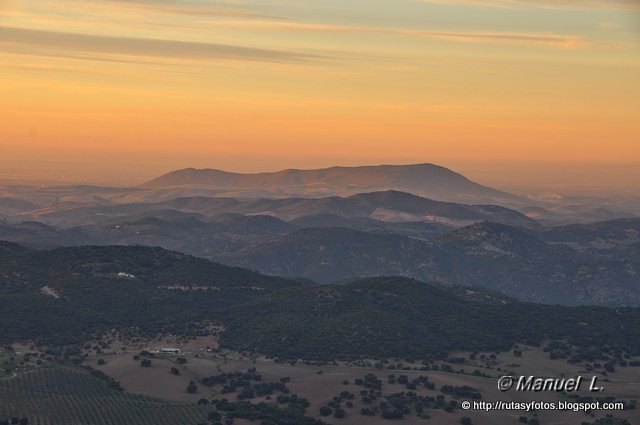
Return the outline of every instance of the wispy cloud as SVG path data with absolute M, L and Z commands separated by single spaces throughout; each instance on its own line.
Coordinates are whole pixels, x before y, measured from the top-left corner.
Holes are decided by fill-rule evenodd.
M 531 33 L 487 32 L 437 31 L 376 27 L 348 26 L 339 25 L 306 23 L 299 22 L 245 21 L 230 21 L 217 24 L 243 28 L 269 30 L 310 31 L 352 33 L 373 33 L 432 38 L 436 39 L 463 42 L 483 42 L 524 43 L 565 48 L 572 48 L 585 46 L 589 43 L 585 38 L 574 35 L 563 35 L 551 33 Z
M 181 41 L 173 40 L 102 36 L 85 34 L 36 30 L 20 28 L 0 26 L 0 49 L 5 45 L 19 45 L 34 49 L 34 53 L 41 49 L 45 49 L 57 51 L 84 52 L 133 56 L 156 57 L 203 60 L 241 60 L 296 63 L 319 59 L 317 56 L 286 51 L 255 48 L 222 44 Z
M 640 0 L 416 0 L 423 3 L 461 5 L 472 5 L 515 8 L 521 6 L 533 6 L 549 8 L 593 8 L 616 9 L 623 9 L 640 10 Z
M 216 2 L 198 3 L 176 0 L 102 0 L 103 3 L 109 3 L 146 10 L 177 15 L 181 15 L 207 17 L 224 17 L 247 18 L 274 19 L 283 19 L 283 18 L 267 14 L 245 11 L 239 8 L 237 4 L 223 3 Z
M 621 24 L 612 22 L 600 22 L 596 24 L 598 28 L 603 30 L 608 31 L 616 30 L 621 28 Z

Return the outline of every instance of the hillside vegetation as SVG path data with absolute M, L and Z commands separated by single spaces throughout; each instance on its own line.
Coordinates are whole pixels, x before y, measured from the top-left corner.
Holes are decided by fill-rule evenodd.
M 201 331 L 203 322 L 213 320 L 219 312 L 232 305 L 249 301 L 277 289 L 301 284 L 291 280 L 266 276 L 243 269 L 225 266 L 202 259 L 157 248 L 139 247 L 89 247 L 63 248 L 45 251 L 30 250 L 19 245 L 0 242 L 0 309 L 3 313 L 3 325 L 0 329 L 0 342 L 5 343 L 28 339 L 47 344 L 61 344 L 78 343 L 93 335 L 100 334 L 110 329 L 131 329 L 151 335 L 164 332 L 192 335 Z
M 545 339 L 564 339 L 579 347 L 600 349 L 605 346 L 611 349 L 640 354 L 640 309 L 572 308 L 524 303 L 477 289 L 449 288 L 404 278 L 375 278 L 356 281 L 345 284 L 286 289 L 247 304 L 234 307 L 225 313 L 226 332 L 222 336 L 222 343 L 236 349 L 255 351 L 288 358 L 349 359 L 363 357 L 397 357 L 407 356 L 423 358 L 457 350 L 508 350 L 516 341 L 537 345 Z
M 421 280 L 490 288 L 525 301 L 553 304 L 578 305 L 639 306 L 640 302 L 640 286 L 638 280 L 640 273 L 640 246 L 635 237 L 640 229 L 640 221 L 616 223 L 617 233 L 612 235 L 610 240 L 600 239 L 600 248 L 578 249 L 565 242 L 567 230 L 559 227 L 557 237 L 550 228 L 540 232 L 496 223 L 483 222 L 457 229 L 427 241 L 402 235 L 351 229 L 341 227 L 306 229 L 221 257 L 221 261 L 275 275 L 308 278 L 325 284 L 348 278 L 393 275 L 406 276 Z M 613 240 L 616 234 L 631 235 L 635 238 Z M 572 230 L 580 235 L 581 228 Z M 571 240 L 580 240 L 578 235 Z
M 525 303 L 482 289 L 430 284 L 399 277 L 361 279 L 338 285 L 313 286 L 309 283 L 267 276 L 156 248 L 136 247 L 86 247 L 36 251 L 12 243 L 1 243 L 0 251 L 0 309 L 3 313 L 3 325 L 0 329 L 0 344 L 27 341 L 51 345 L 79 344 L 114 328 L 125 335 L 170 333 L 187 336 L 205 334 L 211 324 L 223 325 L 222 344 L 231 349 L 252 351 L 280 357 L 318 359 L 405 356 L 420 358 L 440 355 L 453 350 L 507 350 L 516 342 L 540 343 L 544 339 L 565 339 L 575 346 L 640 353 L 640 309 L 612 309 L 592 307 L 568 308 Z

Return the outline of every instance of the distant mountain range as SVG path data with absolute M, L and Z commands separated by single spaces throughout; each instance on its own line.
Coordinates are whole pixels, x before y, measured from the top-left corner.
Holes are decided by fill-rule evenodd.
M 306 229 L 218 258 L 223 262 L 253 269 L 268 274 L 306 278 L 327 283 L 355 277 L 386 276 L 397 275 L 408 276 L 425 281 L 437 281 L 449 284 L 475 285 L 496 290 L 521 300 L 553 304 L 578 305 L 640 305 L 640 244 L 638 240 L 640 220 L 600 224 L 601 228 L 618 228 L 617 234 L 600 239 L 588 229 L 583 232 L 579 227 L 567 228 L 545 229 L 543 233 L 494 223 L 479 223 L 452 231 L 427 241 L 396 234 L 381 234 L 345 228 L 326 228 Z M 583 249 L 575 249 L 577 244 L 583 245 Z
M 391 165 L 348 167 L 335 167 L 312 170 L 300 170 L 292 169 L 275 172 L 248 174 L 235 173 L 214 169 L 197 169 L 191 168 L 174 171 L 143 184 L 142 188 L 167 188 L 184 187 L 213 189 L 236 196 L 240 195 L 254 197 L 278 196 L 282 197 L 299 196 L 311 197 L 342 196 L 364 192 L 391 190 L 403 191 L 438 200 L 472 203 L 489 203 L 512 202 L 518 199 L 517 196 L 475 183 L 462 175 L 444 167 L 432 164 L 415 164 L 411 165 Z
M 0 185 L 0 239 L 18 242 L 37 249 L 91 245 L 156 246 L 268 274 L 311 280 L 324 284 L 348 281 L 355 278 L 397 275 L 449 285 L 470 285 L 498 291 L 521 300 L 552 304 L 579 305 L 592 304 L 613 306 L 640 305 L 640 218 L 619 218 L 625 214 L 594 206 L 592 199 L 557 197 L 537 203 L 474 183 L 460 174 L 432 164 L 398 166 L 336 167 L 319 170 L 287 170 L 273 173 L 243 174 L 212 170 L 185 169 L 170 173 L 138 187 L 118 188 L 85 185 L 42 187 L 19 185 Z M 617 219 L 593 223 L 600 217 Z M 497 201 L 482 204 L 478 200 Z M 428 194 L 434 199 L 415 194 Z
M 228 213 L 248 215 L 270 215 L 287 221 L 311 215 L 330 214 L 346 218 L 368 218 L 388 222 L 430 222 L 453 226 L 461 226 L 480 221 L 494 221 L 507 224 L 527 226 L 537 226 L 538 222 L 514 210 L 494 205 L 468 205 L 436 201 L 401 192 L 391 191 L 364 193 L 346 197 L 261 199 L 240 200 L 233 198 L 209 197 L 197 197 L 177 198 L 155 203 L 60 203 L 14 215 L 14 219 L 29 220 L 68 227 L 104 223 L 115 218 L 160 211 L 172 210 L 187 213 L 197 213 L 207 217 Z
M 551 304 L 582 305 L 640 305 L 640 219 L 627 219 L 584 225 L 523 228 L 488 222 L 480 222 L 457 229 L 440 224 L 419 222 L 392 223 L 366 218 L 348 218 L 326 214 L 306 216 L 287 222 L 271 216 L 230 214 L 207 217 L 194 213 L 183 213 L 172 210 L 160 210 L 118 218 L 102 224 L 63 228 L 32 222 L 18 224 L 0 223 L 0 239 L 10 240 L 42 248 L 89 245 L 137 245 L 158 246 L 273 275 L 310 279 L 324 284 L 360 277 L 400 275 L 447 284 L 480 286 L 501 292 L 518 299 Z
M 449 284 L 477 285 L 497 290 L 519 299 L 545 303 L 619 305 L 640 305 L 640 288 L 636 276 L 640 275 L 640 219 L 624 219 L 592 224 L 545 227 L 521 213 L 507 208 L 489 205 L 469 205 L 436 201 L 397 191 L 389 190 L 342 197 L 237 200 L 233 198 L 190 197 L 151 203 L 62 203 L 16 216 L 32 220 L 20 223 L 0 222 L 0 238 L 39 247 L 94 245 L 136 245 L 157 246 L 256 270 L 267 274 L 308 278 L 325 284 L 355 277 L 399 275 Z
M 620 218 L 631 218 L 640 216 L 640 200 L 628 197 L 602 198 L 553 194 L 518 196 L 479 184 L 452 170 L 433 164 L 416 164 L 412 165 L 385 165 L 354 167 L 336 167 L 314 170 L 287 170 L 275 172 L 248 174 L 236 173 L 212 169 L 186 169 L 174 171 L 135 187 L 105 187 L 79 184 L 64 186 L 31 186 L 20 184 L 0 184 L 0 219 L 14 222 L 32 220 L 68 226 L 95 223 L 100 217 L 111 216 L 115 210 L 125 214 L 139 213 L 146 208 L 169 208 L 192 211 L 196 203 L 198 210 L 206 215 L 215 215 L 226 212 L 250 213 L 243 211 L 235 211 L 232 204 L 251 200 L 314 199 L 351 196 L 363 193 L 396 191 L 407 193 L 437 201 L 471 205 L 497 205 L 514 209 L 543 224 L 562 224 L 595 222 Z M 69 222 L 47 220 L 62 211 L 77 212 L 85 217 L 84 221 L 79 217 Z M 215 204 L 210 202 L 210 208 L 220 208 L 220 201 L 225 204 L 222 211 L 201 211 L 208 206 L 202 200 L 218 199 Z M 115 208 L 105 211 L 106 206 Z M 161 206 L 165 202 L 172 206 Z

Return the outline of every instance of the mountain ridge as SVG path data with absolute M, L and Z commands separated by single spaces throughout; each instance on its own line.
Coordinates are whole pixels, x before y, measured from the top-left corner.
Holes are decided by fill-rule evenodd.
M 233 191 L 245 191 L 249 190 L 266 191 L 276 195 L 292 195 L 317 196 L 333 194 L 340 195 L 353 194 L 365 191 L 375 191 L 389 189 L 412 193 L 441 200 L 491 200 L 516 201 L 520 198 L 515 195 L 476 183 L 459 173 L 445 167 L 430 163 L 420 163 L 403 165 L 371 165 L 348 167 L 343 166 L 315 169 L 289 169 L 271 172 L 251 173 L 240 173 L 208 168 L 203 169 L 189 168 L 172 171 L 142 184 L 141 188 L 202 187 Z
M 524 301 L 549 304 L 576 305 L 607 305 L 611 306 L 640 305 L 640 293 L 636 277 L 640 269 L 640 244 L 632 243 L 596 252 L 575 249 L 568 245 L 545 242 L 537 231 L 495 223 L 483 222 L 460 228 L 428 240 L 422 240 L 399 234 L 387 234 L 336 227 L 303 229 L 264 243 L 251 246 L 229 255 L 218 258 L 220 262 L 253 269 L 266 274 L 293 277 L 301 277 L 324 283 L 331 283 L 354 277 L 405 276 L 424 281 L 435 281 L 455 285 L 485 287 Z
M 0 328 L 0 345 L 20 341 L 49 346 L 80 345 L 115 329 L 130 338 L 151 337 L 168 333 L 191 337 L 209 333 L 212 325 L 222 325 L 221 347 L 293 359 L 323 360 L 402 357 L 429 358 L 460 350 L 509 350 L 515 342 L 540 343 L 547 339 L 567 339 L 568 343 L 581 348 L 601 347 L 634 355 L 640 352 L 640 343 L 637 332 L 640 316 L 639 308 L 565 307 L 526 303 L 481 288 L 447 286 L 400 277 L 382 277 L 356 280 L 339 285 L 315 285 L 311 282 L 266 276 L 245 269 L 228 267 L 184 254 L 151 247 L 93 246 L 47 250 L 33 250 L 18 244 L 0 241 L 0 307 L 5 325 Z

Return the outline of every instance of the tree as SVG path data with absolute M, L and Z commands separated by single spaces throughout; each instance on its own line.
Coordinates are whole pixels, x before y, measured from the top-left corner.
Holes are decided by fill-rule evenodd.
M 171 374 L 174 375 L 180 375 L 180 370 L 174 367 L 172 367 L 170 371 Z
M 331 415 L 332 411 L 332 409 L 326 406 L 322 406 L 319 410 L 321 416 L 326 416 L 324 417 Z
M 101 366 L 104 365 L 106 364 L 104 363 L 106 363 L 104 359 L 100 358 L 102 359 L 98 359 L 97 362 L 97 364 Z
M 143 359 L 140 364 L 141 364 L 142 367 L 151 367 L 151 360 L 147 359 Z
M 467 417 L 462 417 L 460 420 L 461 425 L 472 425 L 472 422 L 471 418 Z
M 187 393 L 192 394 L 193 394 L 197 393 L 198 389 L 198 388 L 195 382 L 194 381 L 190 381 L 190 382 L 186 388 Z

